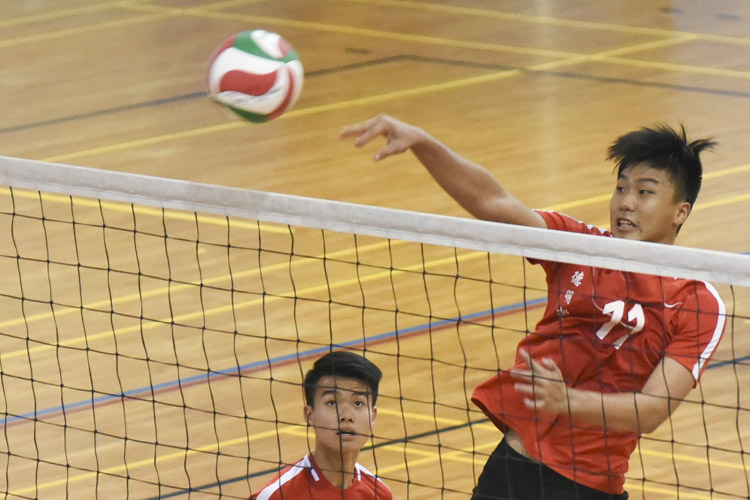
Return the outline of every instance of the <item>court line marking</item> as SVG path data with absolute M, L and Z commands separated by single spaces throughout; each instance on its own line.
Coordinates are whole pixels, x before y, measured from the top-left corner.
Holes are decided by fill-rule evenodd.
M 145 292 L 136 293 L 85 304 L 79 307 L 57 304 L 61 311 L 47 312 L 7 321 L 0 322 L 1 328 L 69 315 L 75 313 L 80 313 L 82 309 L 97 310 L 97 312 L 111 312 L 101 308 L 112 308 L 117 304 L 122 304 L 162 295 L 170 295 L 178 293 L 184 290 L 231 280 L 236 280 L 257 274 L 270 273 L 280 270 L 286 270 L 292 267 L 299 267 L 309 264 L 319 263 L 325 259 L 336 259 L 342 256 L 348 256 L 355 252 L 364 253 L 378 250 L 389 245 L 387 241 L 358 246 L 356 250 L 347 249 L 335 251 L 304 258 L 305 260 L 293 259 L 291 264 L 287 262 L 254 268 L 204 279 L 200 282 L 176 283 Z M 392 245 L 398 244 L 400 240 L 391 241 Z M 239 290 L 240 293 L 252 293 Z M 0 360 L 4 357 L 1 353 Z
M 164 19 L 171 16 L 167 13 L 154 13 L 146 15 L 112 21 L 106 21 L 99 23 L 53 31 L 2 40 L 0 40 L 0 49 L 10 47 L 58 39 L 74 35 L 80 35 L 117 27 L 121 27 Z
M 727 43 L 735 43 L 739 45 L 750 45 L 750 40 L 745 38 L 667 29 L 640 27 L 592 21 L 585 21 L 547 16 L 536 16 L 498 11 L 473 7 L 464 7 L 449 5 L 417 2 L 406 0 L 335 0 L 343 2 L 380 5 L 429 11 L 445 12 L 454 15 L 524 22 L 530 24 L 539 24 L 602 31 L 616 31 L 624 33 L 670 37 L 676 35 L 694 35 L 698 38 L 713 41 L 719 41 Z
M 296 352 L 248 363 L 240 366 L 232 365 L 228 368 L 208 371 L 199 374 L 128 390 L 115 394 L 108 394 L 91 398 L 50 408 L 38 409 L 27 413 L 0 419 L 0 426 L 30 423 L 44 416 L 60 414 L 66 411 L 73 411 L 83 407 L 102 405 L 127 399 L 143 401 L 142 394 L 147 398 L 152 397 L 154 393 L 182 388 L 218 378 L 241 375 L 267 369 L 271 365 L 279 366 L 324 354 L 332 348 L 327 344 L 320 347 L 307 349 L 303 352 Z M 396 338 L 405 339 L 418 334 L 438 332 L 461 323 L 477 321 L 495 316 L 509 315 L 546 304 L 546 297 L 497 307 L 493 309 L 466 314 L 457 317 L 441 319 L 433 317 L 429 322 L 410 327 L 403 327 L 387 332 L 340 342 L 332 345 L 336 348 L 360 348 L 365 345 L 376 345 Z
M 544 210 L 552 210 L 563 211 L 570 208 L 574 208 L 603 202 L 607 202 L 611 199 L 612 193 L 608 193 L 557 204 L 543 209 Z M 707 201 L 697 201 L 692 211 L 700 210 L 733 203 L 750 199 L 750 194 L 742 194 L 729 197 L 723 197 L 715 200 Z M 703 175 L 703 179 L 706 180 L 750 172 L 750 164 L 746 164 L 740 166 L 730 167 L 723 169 L 705 173 Z
M 29 347 L 29 343 L 38 342 L 30 339 L 26 339 L 26 348 L 14 351 L 7 352 L 0 354 L 0 364 L 16 357 L 25 357 L 35 353 L 55 350 L 61 347 L 73 347 L 87 344 L 101 339 L 120 338 L 127 334 L 138 333 L 160 327 L 165 327 L 171 324 L 185 322 L 195 319 L 199 319 L 223 313 L 232 312 L 255 306 L 317 293 L 324 292 L 354 284 L 358 284 L 381 279 L 389 279 L 394 276 L 415 271 L 419 271 L 426 267 L 438 266 L 446 264 L 453 264 L 457 261 L 464 262 L 480 258 L 486 258 L 486 254 L 479 252 L 459 255 L 416 264 L 399 269 L 391 269 L 351 278 L 289 291 L 273 295 L 266 295 L 259 298 L 211 308 L 203 310 L 155 319 L 142 319 L 135 325 L 119 328 L 109 329 L 88 335 L 60 341 L 52 345 L 39 345 L 35 347 Z M 278 264 L 286 267 L 289 263 Z M 74 312 L 80 312 L 80 309 L 73 309 Z
M 0 28 L 15 26 L 53 20 L 60 19 L 81 14 L 87 14 L 98 11 L 115 9 L 122 1 L 114 1 L 81 7 L 52 11 L 5 20 L 0 20 Z
M 156 458 L 152 457 L 102 469 L 94 472 L 87 472 L 75 475 L 70 475 L 66 478 L 39 483 L 32 486 L 14 490 L 7 494 L 21 496 L 25 494 L 81 481 L 101 475 L 115 475 L 135 469 L 148 466 L 154 466 L 159 463 L 180 459 L 184 460 L 189 456 L 214 451 L 222 447 L 226 447 L 238 444 L 244 444 L 248 442 L 248 436 L 244 436 L 185 450 L 176 451 Z M 274 437 L 278 434 L 294 434 L 291 430 L 283 427 L 276 430 L 263 431 L 257 434 L 258 438 L 269 437 Z M 61 457 L 59 463 L 67 463 L 65 458 Z M 68 470 L 76 470 L 72 466 Z

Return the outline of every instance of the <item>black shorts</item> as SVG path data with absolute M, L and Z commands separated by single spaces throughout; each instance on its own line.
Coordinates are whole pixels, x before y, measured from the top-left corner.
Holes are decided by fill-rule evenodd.
M 576 483 L 545 466 L 521 455 L 511 448 L 504 438 L 488 459 L 473 491 L 472 500 L 626 500 L 628 496 L 627 492 L 620 495 L 610 494 Z

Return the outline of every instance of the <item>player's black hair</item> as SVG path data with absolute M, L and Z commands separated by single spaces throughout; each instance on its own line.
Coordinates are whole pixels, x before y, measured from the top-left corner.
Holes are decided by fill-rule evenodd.
M 325 376 L 338 376 L 350 378 L 364 382 L 369 387 L 369 394 L 372 398 L 372 405 L 375 406 L 378 394 L 378 388 L 382 375 L 381 370 L 373 363 L 362 356 L 348 351 L 333 351 L 316 360 L 312 369 L 307 372 L 303 385 L 307 404 L 313 407 L 315 390 L 320 379 Z
M 615 140 L 609 148 L 607 159 L 615 161 L 618 177 L 625 169 L 638 164 L 645 164 L 652 168 L 663 169 L 667 171 L 675 185 L 678 196 L 688 202 L 691 206 L 695 203 L 702 184 L 702 166 L 699 155 L 703 150 L 711 150 L 717 144 L 709 137 L 688 142 L 684 125 L 680 124 L 680 132 L 665 125 L 657 125 L 652 128 L 644 127 L 638 130 L 624 135 Z

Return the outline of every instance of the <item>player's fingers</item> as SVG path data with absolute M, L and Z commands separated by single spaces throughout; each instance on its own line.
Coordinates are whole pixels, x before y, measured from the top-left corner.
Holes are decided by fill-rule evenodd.
M 513 379 L 527 383 L 528 383 L 531 378 L 532 380 L 533 374 L 530 370 L 516 369 L 510 370 L 510 374 Z
M 529 384 L 521 383 L 518 383 L 514 384 L 514 389 L 518 392 L 525 394 L 532 395 L 535 393 L 533 386 Z
M 375 154 L 374 159 L 375 161 L 379 161 L 389 156 L 402 153 L 408 149 L 409 145 L 405 141 L 399 140 L 389 140 L 389 142 L 379 151 Z
M 534 369 L 539 365 L 537 364 L 526 350 L 522 348 L 518 349 L 518 353 L 521 358 L 526 365 L 533 370 Z
M 347 138 L 360 135 L 364 130 L 364 123 L 359 123 L 361 124 L 357 124 L 344 127 L 339 133 L 339 138 Z
M 345 138 L 357 136 L 358 137 L 354 144 L 359 146 L 364 145 L 378 135 L 387 135 L 387 121 L 383 115 L 379 115 L 364 122 L 346 127 L 340 131 L 340 137 Z
M 542 363 L 545 367 L 546 368 L 551 371 L 559 371 L 559 368 L 555 362 L 555 361 L 550 358 L 542 358 Z

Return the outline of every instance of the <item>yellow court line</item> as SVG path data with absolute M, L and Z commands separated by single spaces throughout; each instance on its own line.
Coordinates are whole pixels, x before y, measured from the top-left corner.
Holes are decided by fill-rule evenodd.
M 40 161 L 53 162 L 60 162 L 92 155 L 116 152 L 167 142 L 180 139 L 187 139 L 200 136 L 207 134 L 227 131 L 243 127 L 245 124 L 238 121 L 234 121 L 206 127 L 157 136 L 153 136 L 142 139 L 100 147 L 72 153 L 53 156 L 43 159 Z
M 618 65 L 663 70 L 681 73 L 687 73 L 711 76 L 717 76 L 741 79 L 750 79 L 750 71 L 731 70 L 719 68 L 689 66 L 665 62 L 641 60 L 594 55 L 590 56 L 591 60 L 605 62 Z
M 364 276 L 309 287 L 304 289 L 286 292 L 278 295 L 267 295 L 260 298 L 180 315 L 172 317 L 166 317 L 156 320 L 144 320 L 144 323 L 113 330 L 108 330 L 59 342 L 54 345 L 45 345 L 30 347 L 23 349 L 0 354 L 0 366 L 4 361 L 21 356 L 25 357 L 35 353 L 58 349 L 60 347 L 69 347 L 86 344 L 95 341 L 114 337 L 121 338 L 127 334 L 138 333 L 165 325 L 199 319 L 218 314 L 236 311 L 257 305 L 269 303 L 284 299 L 322 292 L 354 284 L 359 284 L 408 272 L 421 270 L 425 266 L 434 266 L 453 263 L 457 260 L 465 262 L 479 257 L 486 258 L 484 253 L 473 253 L 416 264 L 399 270 L 388 270 Z
M 747 469 L 742 465 L 726 461 L 711 459 L 710 461 L 704 456 L 698 457 L 680 454 L 663 452 L 655 450 L 642 449 L 640 450 L 636 449 L 635 453 L 640 453 L 641 455 L 672 459 L 673 457 L 685 462 L 694 463 L 709 466 L 714 466 L 745 471 Z
M 431 423 L 440 423 L 453 426 L 466 424 L 466 420 L 460 420 L 451 418 L 428 415 L 411 412 L 403 412 L 399 410 L 393 410 L 386 408 L 382 408 L 378 407 L 378 414 L 381 414 L 400 417 L 407 419 L 430 422 Z M 495 430 L 497 429 L 491 422 L 474 424 L 473 427 L 485 430 Z
M 750 164 L 746 164 L 740 166 L 728 168 L 712 172 L 704 173 L 703 178 L 706 179 L 717 178 L 740 173 L 745 173 L 750 172 Z
M 530 24 L 537 24 L 593 30 L 669 37 L 677 35 L 691 35 L 698 39 L 704 39 L 712 41 L 721 41 L 743 45 L 750 45 L 750 39 L 665 29 L 640 27 L 608 23 L 541 16 L 535 16 L 513 13 L 470 7 L 463 7 L 450 5 L 418 2 L 406 0 L 334 0 L 340 2 L 360 3 L 365 4 L 414 9 L 437 12 L 444 12 L 454 15 L 513 21 L 518 21 Z
M 611 194 L 608 193 L 554 205 L 549 207 L 543 208 L 543 210 L 556 210 L 560 211 L 573 208 L 604 202 L 608 202 L 611 198 Z M 703 174 L 704 180 L 717 178 L 744 173 L 750 172 L 750 164 L 746 164 L 740 166 L 728 168 Z M 750 197 L 746 194 L 712 201 L 698 201 L 694 210 L 699 210 L 705 208 L 710 208 L 746 200 Z
M 184 461 L 189 456 L 213 451 L 220 448 L 248 442 L 248 435 L 220 442 L 178 451 L 164 455 L 140 460 L 106 468 L 97 471 L 74 475 L 62 479 L 39 483 L 32 486 L 8 492 L 9 495 L 21 496 L 27 493 L 82 481 L 94 477 L 102 475 L 114 475 L 131 471 L 138 468 L 149 466 L 155 466 L 159 463 L 180 459 Z M 293 428 L 282 427 L 276 430 L 265 431 L 252 436 L 253 438 L 274 437 L 278 434 L 294 434 Z M 55 463 L 66 463 L 66 459 L 60 459 Z
M 53 20 L 60 19 L 81 14 L 88 14 L 99 11 L 115 9 L 123 3 L 122 1 L 109 2 L 80 7 L 47 12 L 11 19 L 0 21 L 0 28 L 29 24 Z
M 151 21 L 168 18 L 170 14 L 164 13 L 155 13 L 121 20 L 111 21 L 107 21 L 90 25 L 47 32 L 4 40 L 0 40 L 0 48 L 3 48 L 44 41 L 53 40 L 73 35 L 78 35 L 108 29 L 115 27 L 122 27 L 146 21 Z
M 193 289 L 202 284 L 197 282 L 173 284 L 146 292 L 136 293 L 110 299 L 84 304 L 81 309 L 104 309 L 133 301 L 140 301 L 161 295 L 176 294 L 186 289 Z M 289 268 L 289 263 L 285 262 L 264 267 L 248 269 L 227 275 L 222 275 L 202 280 L 204 286 L 233 279 L 235 280 L 257 274 L 271 273 L 283 269 Z M 42 313 L 6 321 L 0 323 L 1 328 L 64 316 L 76 313 L 80 314 L 81 308 L 67 307 L 59 311 Z M 345 249 L 316 256 L 302 261 L 292 260 L 292 267 L 298 267 L 310 263 L 319 262 L 325 258 L 334 260 L 340 256 L 346 256 L 352 253 L 352 249 Z M 388 240 L 358 247 L 357 251 L 361 254 L 378 250 L 388 245 Z M 0 359 L 5 358 L 0 353 Z

